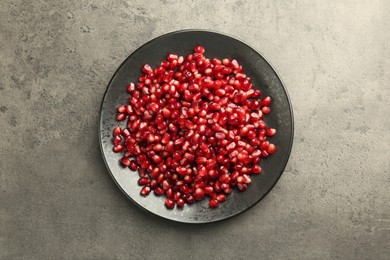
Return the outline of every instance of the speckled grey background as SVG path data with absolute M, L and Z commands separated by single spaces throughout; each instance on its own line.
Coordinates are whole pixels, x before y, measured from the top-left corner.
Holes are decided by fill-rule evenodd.
M 42 0 L 38 1 L 2 0 L 0 6 L 0 259 L 390 259 L 390 162 L 390 47 L 390 4 L 387 0 L 365 1 L 190 1 L 108 1 Z M 244 214 L 229 220 L 211 225 L 191 226 L 173 223 L 145 213 L 130 203 L 110 178 L 101 158 L 97 137 L 98 118 L 101 99 L 112 74 L 128 54 L 147 41 L 162 34 L 184 28 L 211 29 L 227 33 L 242 39 L 262 52 L 276 68 L 287 86 L 293 103 L 296 127 L 293 151 L 285 173 L 267 198 Z

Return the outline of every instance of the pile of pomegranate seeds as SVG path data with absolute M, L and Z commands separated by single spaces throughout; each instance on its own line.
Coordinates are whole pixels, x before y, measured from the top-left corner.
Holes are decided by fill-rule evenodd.
M 253 89 L 250 78 L 243 73 L 242 66 L 235 60 L 213 58 L 209 59 L 204 56 L 205 49 L 201 46 L 196 46 L 193 53 L 185 57 L 170 54 L 157 68 L 153 69 L 147 64 L 142 67 L 142 73 L 138 84 L 130 83 L 126 89 L 130 95 L 129 104 L 119 106 L 116 118 L 119 122 L 127 119 L 127 127 L 122 129 L 118 126 L 113 129 L 114 152 L 123 153 L 120 163 L 134 171 L 138 170 L 139 178 L 138 183 L 142 188 L 139 194 L 146 196 L 153 191 L 156 196 L 166 195 L 165 204 L 167 208 L 182 207 L 187 203 L 193 203 L 208 197 L 210 207 L 214 208 L 226 200 L 226 196 L 236 187 L 243 192 L 251 181 L 251 174 L 261 174 L 260 158 L 265 158 L 275 152 L 276 146 L 266 139 L 276 134 L 276 129 L 268 128 L 263 120 L 264 115 L 270 113 L 271 98 L 268 96 L 260 99 L 261 91 Z

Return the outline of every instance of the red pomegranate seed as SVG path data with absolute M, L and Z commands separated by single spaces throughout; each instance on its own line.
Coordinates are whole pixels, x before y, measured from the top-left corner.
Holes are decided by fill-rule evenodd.
M 146 177 L 143 177 L 138 180 L 138 184 L 141 186 L 144 186 L 150 183 L 150 179 Z
M 218 207 L 218 203 L 219 204 L 217 200 L 215 199 L 211 199 L 210 198 L 209 203 L 210 208 L 214 208 Z
M 114 136 L 120 135 L 122 133 L 122 129 L 118 126 L 114 128 L 113 133 Z
M 267 96 L 268 97 L 265 97 L 261 100 L 260 105 L 264 107 L 265 106 L 269 106 L 269 105 L 271 102 L 271 97 Z
M 252 172 L 255 174 L 260 174 L 262 170 L 260 166 L 258 165 L 253 165 L 252 168 Z
M 119 114 L 120 113 L 126 113 L 127 111 L 126 106 L 124 105 L 120 105 L 122 106 L 119 106 L 117 110 Z
M 126 138 L 130 136 L 130 131 L 128 129 L 124 129 L 122 132 L 122 135 Z
M 204 47 L 199 45 L 194 47 L 194 53 L 182 57 L 170 52 L 164 61 L 154 69 L 148 64 L 143 65 L 138 84 L 130 83 L 127 87 L 127 92 L 131 94 L 128 104 L 120 105 L 117 109 L 116 120 L 121 121 L 127 120 L 127 127 L 122 129 L 118 126 L 113 129 L 113 152 L 122 153 L 121 164 L 138 173 L 140 177 L 138 183 L 142 186 L 141 195 L 146 196 L 153 190 L 156 195 L 166 195 L 166 208 L 180 207 L 208 197 L 210 207 L 218 207 L 219 203 L 226 200 L 226 196 L 234 189 L 245 191 L 251 182 L 251 174 L 261 174 L 260 158 L 265 158 L 274 153 L 276 149 L 275 145 L 268 142 L 267 138 L 274 136 L 277 130 L 266 125 L 263 119 L 270 112 L 271 96 L 261 98 L 261 91 L 253 89 L 250 77 L 244 73 L 242 66 L 234 59 L 210 59 L 206 57 Z
M 117 145 L 121 143 L 123 139 L 120 135 L 116 135 L 115 137 L 114 135 L 113 141 L 114 145 Z
M 145 64 L 142 68 L 142 72 L 147 73 L 145 74 L 149 74 L 153 73 L 153 71 L 151 67 L 147 64 Z
M 195 200 L 193 196 L 191 195 L 185 195 L 187 196 L 183 195 L 183 199 L 188 203 L 190 204 L 195 202 Z
M 173 197 L 173 191 L 171 188 L 165 191 L 165 193 L 166 197 L 170 199 L 174 198 Z
M 221 203 L 222 202 L 226 201 L 226 196 L 223 194 L 219 194 L 216 196 L 216 200 Z
M 196 188 L 194 193 L 194 197 L 196 200 L 200 200 L 203 199 L 204 195 L 204 190 L 200 188 Z
M 131 162 L 130 161 L 127 157 L 123 157 L 121 160 L 121 162 L 123 165 L 127 167 L 130 166 Z
M 276 134 L 276 130 L 273 128 L 270 128 L 266 129 L 266 135 L 271 137 L 275 135 Z
M 167 198 L 165 201 L 165 204 L 167 208 L 171 209 L 175 206 L 175 202 L 171 199 Z
M 128 93 L 132 94 L 135 90 L 135 84 L 134 83 L 130 83 L 127 87 L 127 89 Z
M 223 190 L 223 191 L 225 194 L 229 194 L 233 191 L 232 190 L 229 186 L 229 188 Z
M 113 151 L 117 153 L 121 152 L 126 148 L 121 144 L 117 144 L 119 145 L 115 145 L 113 148 Z
M 275 152 L 276 148 L 277 147 L 273 144 L 269 144 L 266 151 L 267 151 L 268 154 L 273 154 Z
M 131 160 L 130 163 L 129 168 L 134 171 L 136 171 L 138 169 L 138 165 L 136 161 L 135 160 Z
M 204 193 L 207 194 L 211 194 L 213 191 L 214 190 L 212 186 L 210 185 L 206 186 L 204 188 Z
M 151 180 L 149 185 L 152 190 L 154 190 L 157 186 L 157 181 L 154 179 Z
M 124 113 L 118 113 L 116 117 L 116 118 L 118 121 L 122 121 L 126 119 L 126 114 Z
M 163 195 L 164 194 L 164 190 L 160 187 L 157 187 L 154 191 L 154 193 L 158 196 Z
M 151 188 L 147 186 L 146 186 L 142 188 L 140 193 L 142 196 L 146 196 L 149 195 L 150 191 L 151 193 Z
M 247 189 L 247 185 L 246 184 L 238 183 L 237 186 L 240 191 L 245 191 Z
M 162 186 L 164 190 L 167 190 L 171 187 L 168 181 L 169 180 L 165 180 L 162 182 Z
M 195 47 L 194 50 L 195 53 L 199 53 L 203 54 L 205 52 L 205 48 L 199 45 Z
M 178 207 L 182 207 L 186 204 L 185 203 L 184 199 L 180 198 L 176 201 Z
M 261 156 L 264 158 L 267 158 L 269 155 L 267 151 L 266 150 L 262 150 L 261 152 Z
M 263 107 L 262 107 L 261 111 L 263 112 L 261 113 L 267 114 L 271 113 L 269 112 L 271 111 L 269 107 L 265 106 Z

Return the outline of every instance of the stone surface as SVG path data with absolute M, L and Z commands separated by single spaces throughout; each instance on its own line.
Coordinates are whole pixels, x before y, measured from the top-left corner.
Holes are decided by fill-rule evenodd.
M 390 197 L 389 193 L 390 175 L 390 47 L 390 3 L 384 0 L 364 1 L 183 1 L 107 1 L 37 1 L 4 0 L 0 4 L 0 259 L 390 259 Z M 220 223 L 197 226 L 173 223 L 145 213 L 129 202 L 112 181 L 103 163 L 98 146 L 97 131 L 100 103 L 107 84 L 118 66 L 131 52 L 147 41 L 164 33 L 185 28 L 211 29 L 238 37 L 259 50 L 275 67 L 288 87 L 295 113 L 295 142 L 289 163 L 279 183 L 263 201 L 242 215 Z

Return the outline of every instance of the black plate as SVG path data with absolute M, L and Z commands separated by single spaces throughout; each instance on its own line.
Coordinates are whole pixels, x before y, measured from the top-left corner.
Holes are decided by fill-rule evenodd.
M 108 86 L 102 102 L 101 110 L 99 135 L 101 150 L 107 167 L 113 178 L 122 191 L 136 204 L 150 212 L 170 220 L 188 223 L 203 223 L 217 221 L 234 216 L 246 210 L 261 200 L 275 185 L 285 168 L 290 154 L 293 140 L 293 116 L 291 104 L 285 87 L 275 71 L 262 55 L 243 42 L 228 36 L 216 32 L 187 30 L 167 34 L 154 39 L 140 47 L 126 59 L 115 73 Z M 271 138 L 272 142 L 278 147 L 276 153 L 261 162 L 262 174 L 252 177 L 253 181 L 245 192 L 233 191 L 225 202 L 215 209 L 210 209 L 206 200 L 178 209 L 169 210 L 164 207 L 164 197 L 157 197 L 152 193 L 146 197 L 139 196 L 140 188 L 137 184 L 138 174 L 127 169 L 122 168 L 119 163 L 120 155 L 112 152 L 112 130 L 118 123 L 115 118 L 117 106 L 128 103 L 129 96 L 125 90 L 129 82 L 137 82 L 143 64 L 148 63 L 153 67 L 158 65 L 166 56 L 169 51 L 183 56 L 191 52 L 197 43 L 205 47 L 207 57 L 234 58 L 242 65 L 246 74 L 250 76 L 255 87 L 259 87 L 264 94 L 272 97 L 271 112 L 265 119 L 267 125 L 277 129 L 277 135 Z

